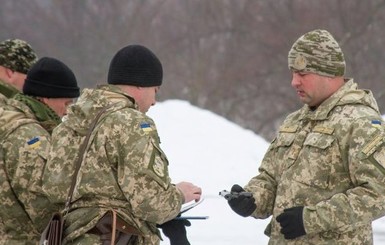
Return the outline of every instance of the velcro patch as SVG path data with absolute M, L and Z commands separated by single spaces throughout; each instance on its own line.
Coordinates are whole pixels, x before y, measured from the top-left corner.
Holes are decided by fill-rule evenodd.
M 382 135 L 377 135 L 376 137 L 372 139 L 372 141 L 367 144 L 362 151 L 364 154 L 368 156 L 372 154 L 376 149 L 379 145 L 383 143 L 383 139 L 384 140 Z
M 297 131 L 298 126 L 296 125 L 294 126 L 282 126 L 279 128 L 279 132 L 293 133 Z

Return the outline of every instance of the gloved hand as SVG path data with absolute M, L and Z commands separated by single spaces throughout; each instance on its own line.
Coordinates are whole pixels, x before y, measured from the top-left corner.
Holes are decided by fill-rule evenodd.
M 241 195 L 240 195 L 236 198 L 234 198 L 228 201 L 228 203 L 232 210 L 236 213 L 244 217 L 250 216 L 254 211 L 256 208 L 255 200 L 254 197 L 249 197 Z M 232 192 L 236 192 L 240 193 L 241 192 L 245 192 L 245 190 L 240 186 L 236 184 L 232 186 L 231 191 Z
M 164 235 L 168 237 L 170 241 L 170 245 L 190 245 L 190 244 L 187 238 L 186 230 L 185 226 L 191 226 L 191 222 L 186 219 L 175 219 L 168 221 L 160 225 L 157 226 L 162 229 Z
M 288 209 L 284 209 L 284 212 L 276 217 L 276 221 L 280 223 L 281 227 L 281 232 L 284 236 L 285 239 L 294 239 L 301 236 L 306 234 L 303 222 L 303 211 L 304 207 L 303 206 L 299 206 L 297 207 L 293 207 Z

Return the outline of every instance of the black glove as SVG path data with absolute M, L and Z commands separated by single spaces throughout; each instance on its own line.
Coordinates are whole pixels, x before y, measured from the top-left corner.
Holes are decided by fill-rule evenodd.
M 232 210 L 236 213 L 244 217 L 250 216 L 254 211 L 256 208 L 255 200 L 253 196 L 249 197 L 241 195 L 240 195 L 236 198 L 234 198 L 228 201 L 228 203 Z M 231 191 L 232 192 L 236 192 L 240 193 L 241 192 L 245 192 L 245 190 L 240 186 L 236 184 L 232 186 Z
M 294 239 L 301 236 L 306 234 L 304 227 L 303 220 L 303 206 L 299 206 L 297 207 L 293 207 L 288 209 L 284 209 L 283 213 L 276 217 L 276 221 L 280 223 L 281 227 L 281 232 L 284 236 L 285 239 Z
M 187 238 L 186 230 L 185 226 L 191 226 L 191 222 L 186 219 L 174 219 L 157 226 L 162 229 L 164 235 L 168 237 L 170 241 L 170 245 L 190 245 L 190 244 Z

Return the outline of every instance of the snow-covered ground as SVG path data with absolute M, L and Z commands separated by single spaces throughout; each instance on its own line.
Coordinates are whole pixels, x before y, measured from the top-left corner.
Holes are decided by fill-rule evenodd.
M 192 106 L 188 102 L 176 100 L 170 100 L 159 103 L 150 109 L 148 115 L 154 119 L 157 126 L 161 140 L 161 146 L 168 157 L 170 164 L 170 175 L 174 183 L 184 180 L 192 182 L 202 187 L 205 200 L 198 206 L 186 213 L 186 215 L 201 216 L 209 216 L 208 220 L 191 220 L 192 226 L 187 228 L 189 240 L 192 245 L 229 245 L 240 244 L 244 245 L 267 244 L 268 239 L 263 232 L 269 220 L 258 220 L 251 218 L 244 218 L 235 214 L 227 204 L 226 200 L 217 194 L 224 189 L 229 190 L 234 183 L 245 185 L 249 179 L 257 174 L 257 169 L 269 144 L 261 137 L 209 111 Z M 373 222 L 374 232 L 374 244 L 385 244 L 385 218 Z M 169 244 L 167 239 L 160 244 L 165 245 Z

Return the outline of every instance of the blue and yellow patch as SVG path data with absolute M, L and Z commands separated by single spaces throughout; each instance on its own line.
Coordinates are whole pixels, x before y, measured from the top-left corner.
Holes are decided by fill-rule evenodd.
M 150 124 L 145 122 L 144 122 L 140 124 L 140 128 L 145 132 L 147 133 L 152 131 L 154 129 L 152 129 Z
M 371 122 L 373 127 L 375 127 L 380 128 L 381 126 L 381 121 L 379 120 L 372 120 Z
M 33 149 L 34 149 L 40 146 L 41 142 L 40 143 L 40 139 L 39 137 L 35 137 L 33 138 L 28 141 L 27 142 L 28 146 Z

